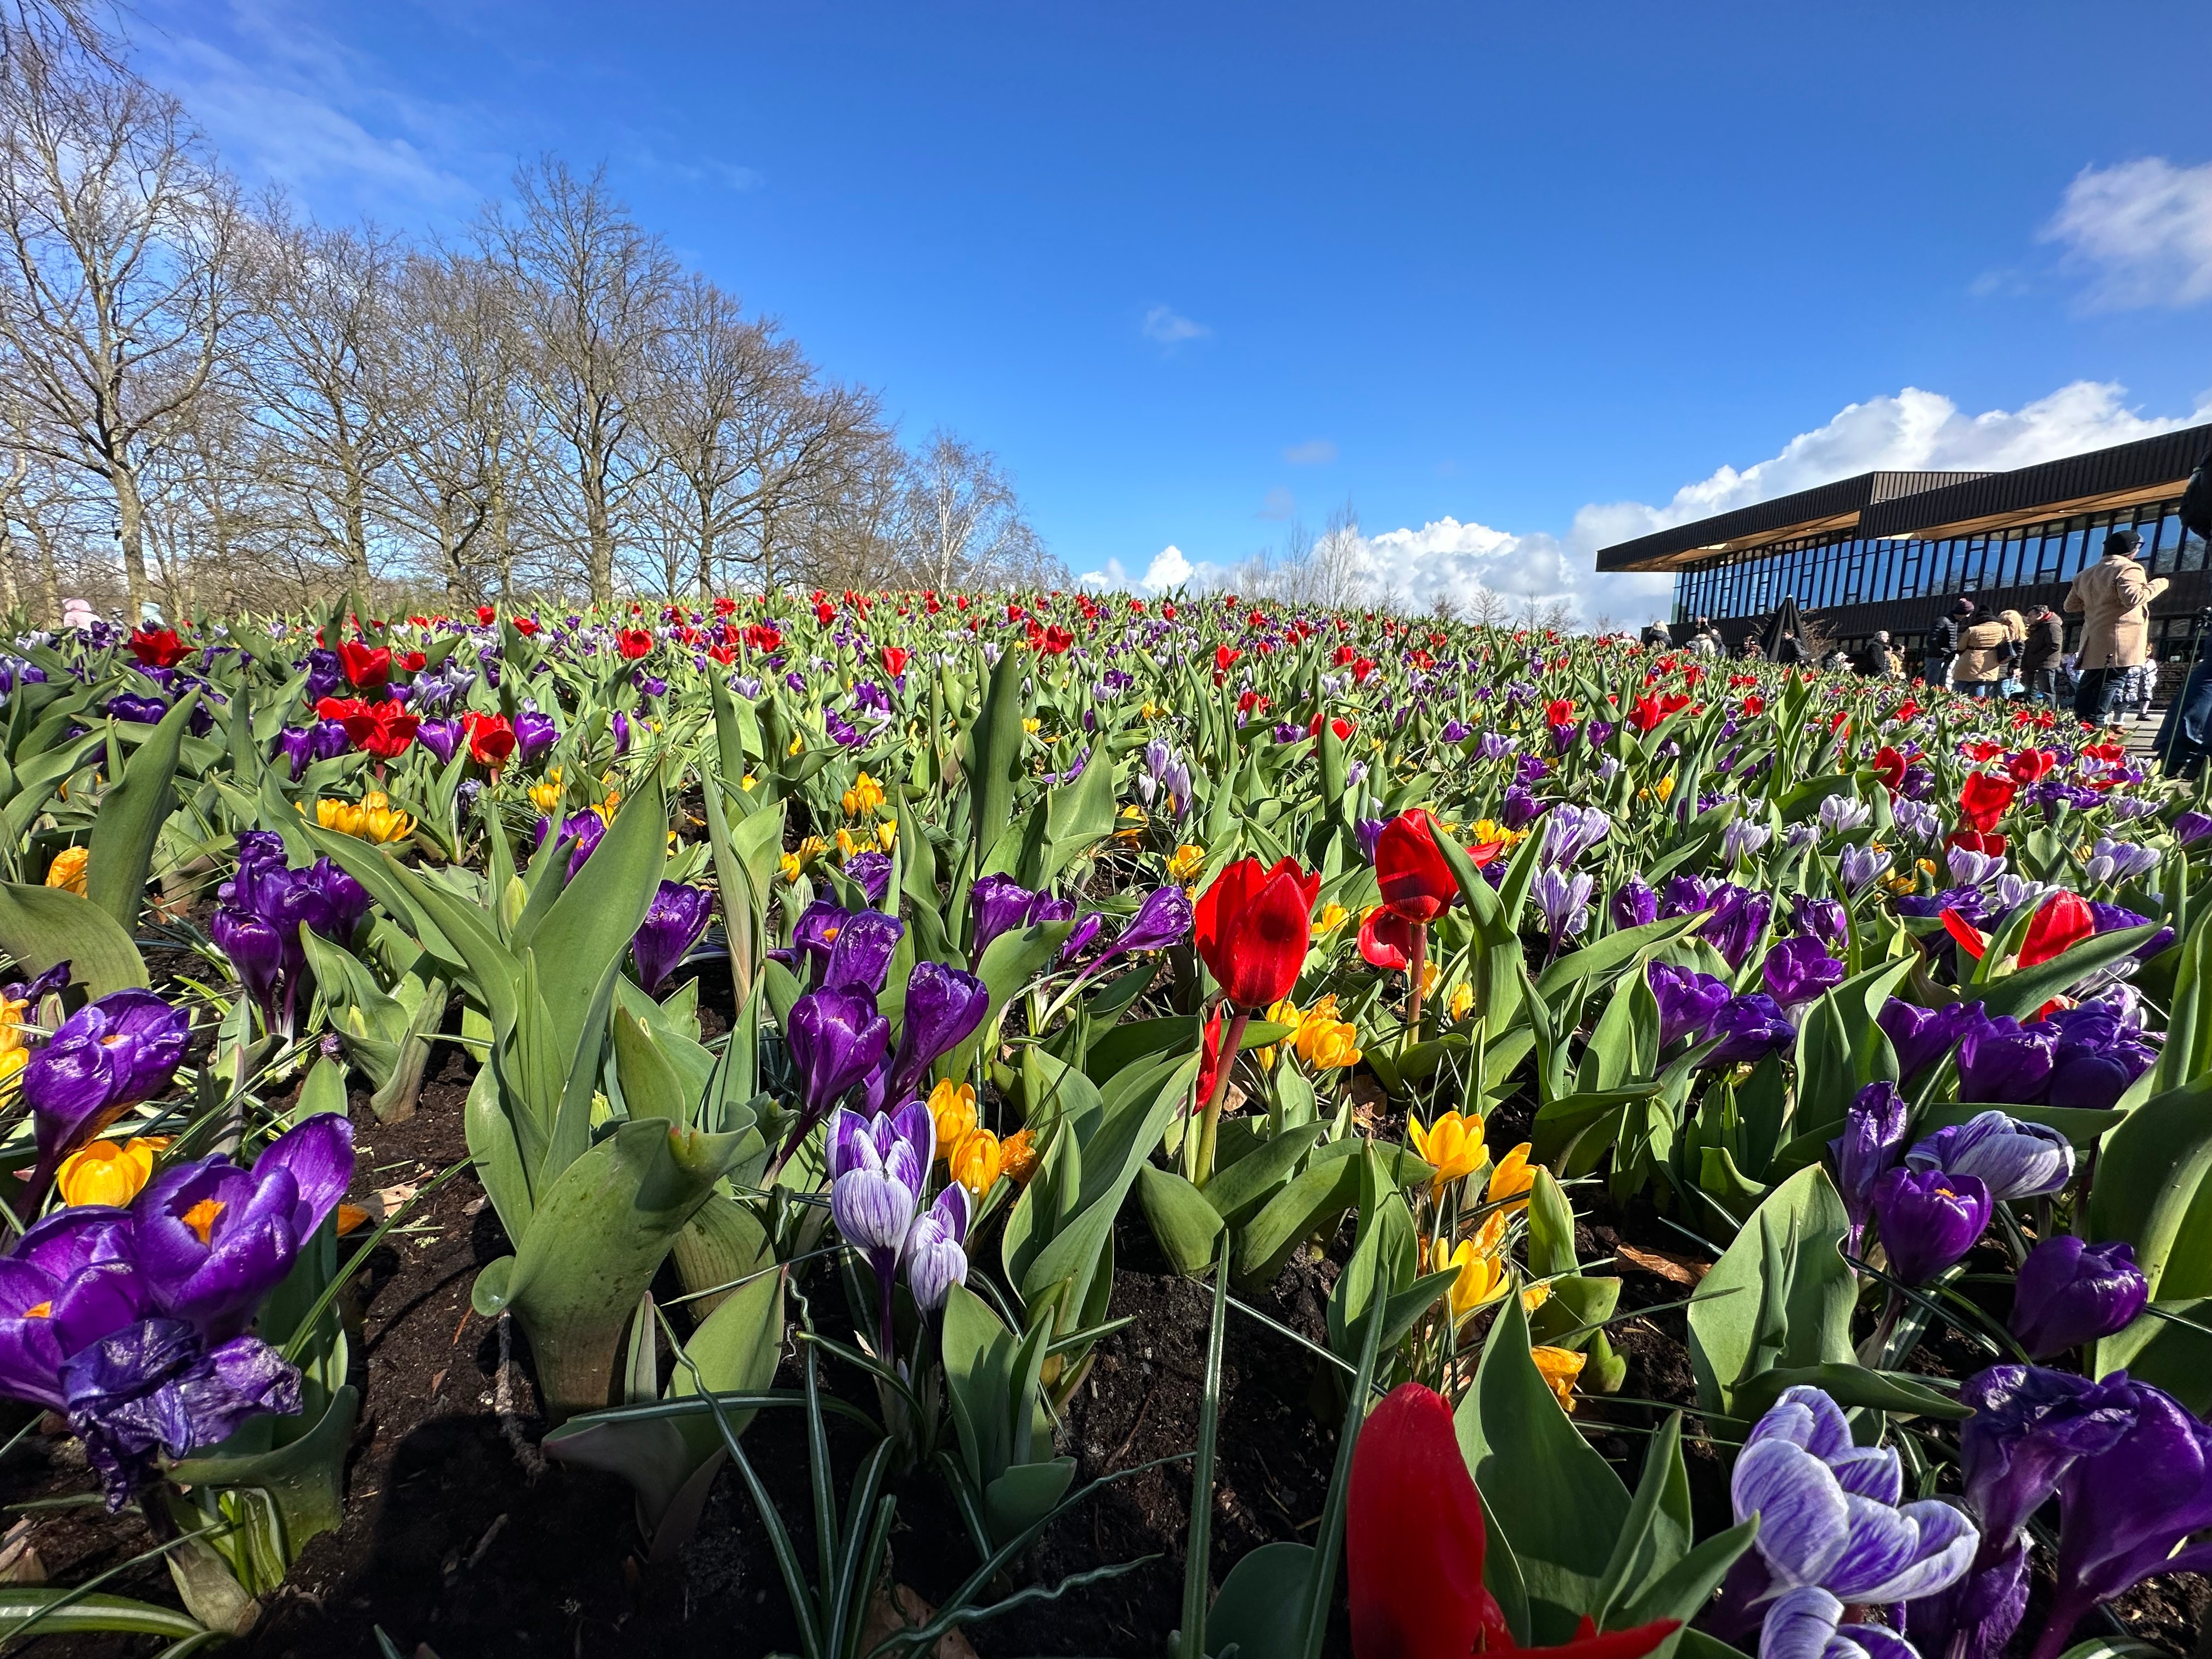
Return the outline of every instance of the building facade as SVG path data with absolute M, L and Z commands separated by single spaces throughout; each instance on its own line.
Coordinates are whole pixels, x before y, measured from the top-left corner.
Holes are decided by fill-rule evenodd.
M 1787 599 L 1794 599 L 1819 638 L 1852 650 L 1884 628 L 1916 667 L 1920 644 L 1961 594 L 1991 610 L 2026 610 L 2039 600 L 2059 610 L 2075 574 L 2100 557 L 2104 537 L 2118 527 L 2133 528 L 2143 539 L 2137 557 L 2170 584 L 2152 606 L 2152 648 L 2162 664 L 2186 664 L 2199 611 L 2212 604 L 2205 541 L 2182 530 L 2178 507 L 2189 474 L 2212 448 L 2212 424 L 2004 473 L 1871 472 L 1601 550 L 1597 570 L 1674 572 L 1676 633 L 1701 616 L 1713 621 L 1733 648 Z M 2081 617 L 2068 617 L 2068 650 L 2078 643 Z

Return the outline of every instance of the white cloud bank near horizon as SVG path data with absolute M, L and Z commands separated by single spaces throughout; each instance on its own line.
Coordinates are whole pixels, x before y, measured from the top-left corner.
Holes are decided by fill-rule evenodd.
M 1594 558 L 1600 547 L 1869 471 L 2007 471 L 2212 421 L 2212 392 L 2200 395 L 2193 410 L 2176 416 L 2147 416 L 2128 407 L 2118 383 L 2075 381 L 2018 409 L 1967 415 L 1947 396 L 1915 387 L 1848 405 L 1824 425 L 1793 437 L 1776 455 L 1741 469 L 1727 465 L 1680 488 L 1663 506 L 1630 501 L 1586 503 L 1563 530 L 1515 532 L 1451 517 L 1362 536 L 1358 560 L 1370 592 L 1419 610 L 1447 594 L 1464 608 L 1486 586 L 1518 610 L 1525 600 L 1568 603 L 1585 627 L 1603 617 L 1630 627 L 1667 611 L 1673 582 L 1668 575 L 1595 573 Z M 1214 586 L 1231 580 L 1231 567 L 1194 560 L 1170 544 L 1135 577 L 1116 559 L 1080 578 L 1086 586 L 1157 593 L 1183 586 Z

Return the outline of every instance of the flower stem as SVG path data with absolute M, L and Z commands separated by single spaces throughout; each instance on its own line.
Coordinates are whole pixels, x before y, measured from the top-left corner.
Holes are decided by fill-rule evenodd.
M 1410 987 L 1406 1040 L 1409 1043 L 1419 1041 L 1423 1001 L 1423 983 L 1425 973 L 1428 925 L 1425 922 L 1414 922 L 1411 927 L 1412 940 L 1408 965 Z
M 1204 1106 L 1192 1178 L 1193 1184 L 1202 1188 L 1210 1176 L 1215 1151 L 1218 1124 L 1231 1073 L 1250 1015 L 1248 1010 L 1237 1008 L 1224 1031 L 1212 1090 Z

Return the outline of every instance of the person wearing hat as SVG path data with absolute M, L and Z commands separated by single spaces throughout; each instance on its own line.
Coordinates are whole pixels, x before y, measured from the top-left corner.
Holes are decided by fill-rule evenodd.
M 2064 610 L 2084 615 L 2084 628 L 2078 658 L 2080 671 L 2075 704 L 2076 717 L 2091 725 L 2105 724 L 2113 693 L 2130 671 L 2148 659 L 2148 605 L 2167 588 L 2166 579 L 2149 577 L 2134 556 L 2142 541 L 2135 531 L 2121 527 L 2106 537 L 2100 562 L 2081 572 L 2074 580 L 2064 599 Z

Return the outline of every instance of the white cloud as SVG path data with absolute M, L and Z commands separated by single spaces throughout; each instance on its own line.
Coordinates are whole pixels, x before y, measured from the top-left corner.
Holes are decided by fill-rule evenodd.
M 2212 298 L 2212 162 L 2181 168 L 2162 157 L 2145 157 L 2103 168 L 2086 167 L 2069 185 L 2057 212 L 2040 233 L 2042 240 L 2064 244 L 2072 262 L 2096 274 L 2088 297 L 2096 305 L 2115 308 L 2191 305 Z
M 1269 490 L 1255 516 L 1263 520 L 1275 521 L 1287 520 L 1295 514 L 1296 500 L 1292 492 L 1285 488 L 1277 487 Z
M 1325 465 L 1334 461 L 1338 456 L 1338 447 L 1332 440 L 1317 438 L 1288 447 L 1283 452 L 1283 460 L 1292 465 Z
M 1103 570 L 1086 573 L 1079 579 L 1082 586 L 1115 591 L 1137 591 L 1151 593 L 1170 591 L 1189 584 L 1197 570 L 1212 567 L 1194 567 L 1178 548 L 1170 544 L 1153 556 L 1142 575 L 1132 584 L 1126 569 L 1118 559 L 1109 559 Z
M 1142 331 L 1146 337 L 1158 343 L 1170 347 L 1193 340 L 1209 337 L 1212 331 L 1211 328 L 1178 313 L 1167 305 L 1153 306 L 1146 313 L 1142 325 Z

